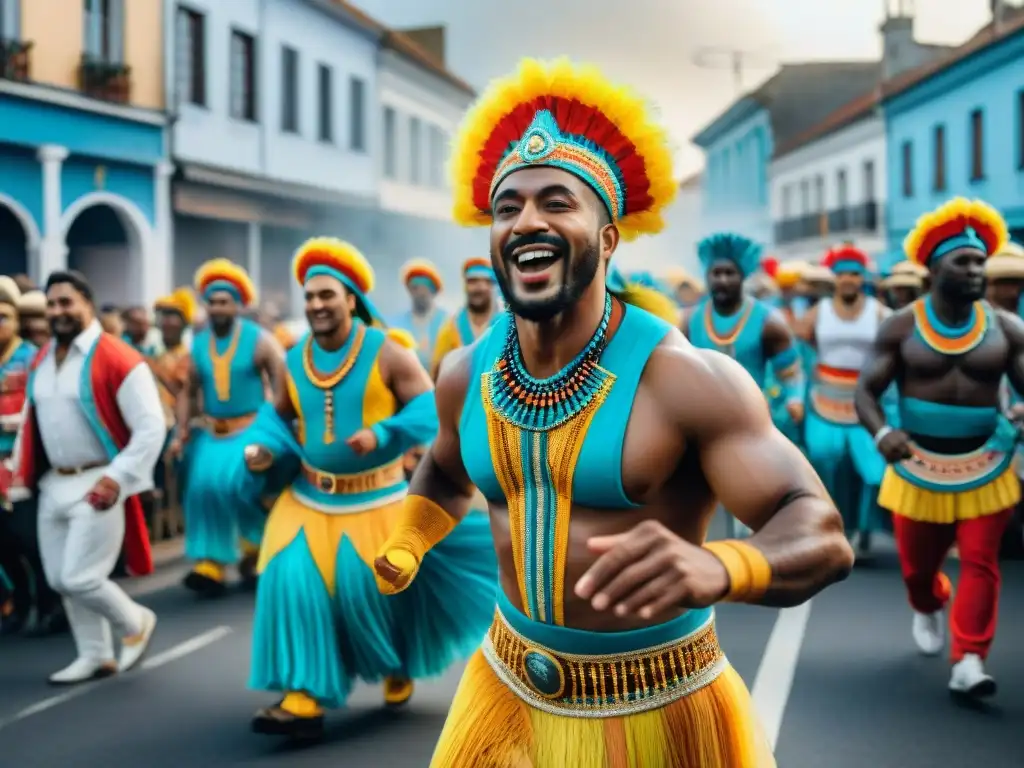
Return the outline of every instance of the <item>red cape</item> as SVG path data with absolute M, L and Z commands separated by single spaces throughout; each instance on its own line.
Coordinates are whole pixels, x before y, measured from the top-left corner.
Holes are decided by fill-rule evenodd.
M 103 445 L 112 444 L 122 451 L 129 441 L 131 433 L 120 411 L 116 398 L 117 392 L 127 376 L 136 366 L 145 362 L 140 353 L 117 337 L 103 332 L 86 362 L 90 366 L 89 375 L 95 412 L 90 419 L 94 424 L 97 420 L 107 434 L 99 436 Z M 130 496 L 125 501 L 125 525 L 124 548 L 127 569 L 132 576 L 143 576 L 153 573 L 154 567 L 149 535 L 139 496 Z M 39 480 L 50 467 L 40 438 L 31 399 L 31 381 L 29 382 L 29 405 L 21 435 L 20 460 L 17 470 L 20 482 L 37 494 Z M 33 361 L 31 368 L 33 374 L 48 351 L 49 343 L 39 353 Z M 83 401 L 83 409 L 90 406 Z

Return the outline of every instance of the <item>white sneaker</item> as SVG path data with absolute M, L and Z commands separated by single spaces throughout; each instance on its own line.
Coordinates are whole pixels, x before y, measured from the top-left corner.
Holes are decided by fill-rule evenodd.
M 83 658 L 78 658 L 69 665 L 63 669 L 51 675 L 48 679 L 49 683 L 55 685 L 72 685 L 112 676 L 118 671 L 116 663 L 112 660 L 105 661 Z
M 997 687 L 994 678 L 985 672 L 982 660 L 976 654 L 966 654 L 961 661 L 955 664 L 952 669 L 949 687 L 951 692 L 979 698 L 992 696 L 996 693 Z
M 943 649 L 945 640 L 944 621 L 944 611 L 939 611 L 929 614 L 915 612 L 913 620 L 912 631 L 914 640 L 919 650 L 923 655 L 930 656 L 938 655 Z
M 118 663 L 119 671 L 126 672 L 136 665 L 143 657 L 147 649 L 155 629 L 157 618 L 154 612 L 142 606 L 143 618 L 143 628 L 139 634 L 122 639 L 122 647 Z

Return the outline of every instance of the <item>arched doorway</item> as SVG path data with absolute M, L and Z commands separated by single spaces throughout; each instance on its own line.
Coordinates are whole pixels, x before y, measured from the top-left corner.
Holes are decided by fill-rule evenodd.
M 18 202 L 0 193 L 0 274 L 8 275 L 31 274 L 34 266 L 33 262 L 39 241 L 39 234 L 37 226 L 29 213 Z
M 67 249 L 67 267 L 83 273 L 92 286 L 98 306 L 110 304 L 122 307 L 140 302 L 141 298 L 144 233 L 137 219 L 140 214 L 119 199 L 91 199 L 87 197 L 78 201 L 64 214 L 65 238 Z

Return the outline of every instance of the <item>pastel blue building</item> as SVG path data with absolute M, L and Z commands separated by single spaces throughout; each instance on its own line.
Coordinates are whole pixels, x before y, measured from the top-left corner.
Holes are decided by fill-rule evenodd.
M 956 196 L 984 199 L 1004 213 L 1014 239 L 1024 243 L 1024 16 L 1014 16 L 997 31 L 989 24 L 947 59 L 891 82 L 884 90 L 883 101 L 886 127 L 889 176 L 888 208 L 889 244 L 896 259 L 901 242 L 921 214 Z
M 65 28 L 27 1 L 0 3 L 3 14 L 0 26 L 0 274 L 26 273 L 40 285 L 54 269 L 76 268 L 88 275 L 100 303 L 123 304 L 150 301 L 166 288 L 170 226 L 170 166 L 167 161 L 166 124 L 160 82 L 160 3 L 68 2 Z
M 877 62 L 815 62 L 783 65 L 777 73 L 758 88 L 744 95 L 693 137 L 692 141 L 705 152 L 702 227 L 705 232 L 727 230 L 740 233 L 766 244 L 773 243 L 773 230 L 769 202 L 769 163 L 776 148 L 811 128 L 840 106 L 868 92 L 881 78 L 881 65 Z

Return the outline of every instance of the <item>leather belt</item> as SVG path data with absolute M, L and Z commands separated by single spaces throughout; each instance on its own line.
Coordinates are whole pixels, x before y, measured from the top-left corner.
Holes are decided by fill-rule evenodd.
M 355 474 L 335 474 L 324 472 L 306 464 L 302 464 L 302 475 L 312 486 L 325 493 L 335 495 L 355 494 L 388 488 L 404 480 L 405 474 L 402 460 L 398 459 L 386 465 Z
M 52 467 L 53 471 L 60 476 L 77 476 L 91 470 L 107 466 L 109 462 L 92 462 L 76 467 Z
M 200 425 L 207 429 L 213 434 L 220 437 L 231 435 L 241 431 L 250 425 L 254 421 L 256 414 L 252 413 L 236 417 L 224 418 L 220 418 L 204 415 L 200 419 Z

